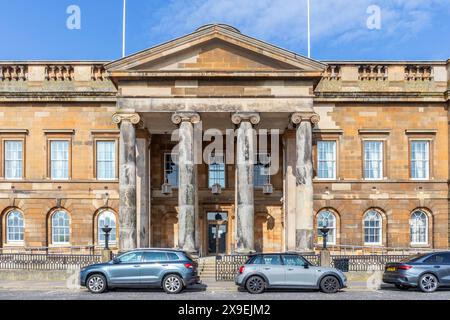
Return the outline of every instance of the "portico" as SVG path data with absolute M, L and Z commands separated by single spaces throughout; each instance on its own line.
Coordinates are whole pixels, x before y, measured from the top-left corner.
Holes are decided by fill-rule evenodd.
M 112 80 L 118 88 L 117 112 L 113 117 L 120 126 L 121 135 L 120 180 L 120 219 L 122 227 L 120 237 L 121 249 L 130 249 L 138 245 L 156 245 L 143 237 L 158 241 L 154 235 L 136 232 L 136 228 L 143 230 L 140 222 L 155 221 L 154 215 L 165 216 L 170 211 L 176 221 L 176 240 L 168 243 L 190 252 L 208 254 L 206 248 L 209 240 L 204 227 L 208 212 L 220 212 L 222 207 L 227 207 L 228 224 L 226 252 L 247 253 L 262 249 L 264 240 L 255 240 L 255 223 L 259 219 L 269 220 L 281 229 L 274 231 L 278 244 L 274 248 L 307 251 L 313 249 L 312 144 L 312 128 L 319 120 L 313 109 L 313 88 L 317 83 L 324 67 L 321 63 L 299 56 L 245 36 L 233 28 L 223 25 L 211 25 L 170 43 L 147 50 L 107 65 Z M 176 145 L 178 186 L 171 185 L 171 194 L 162 194 L 161 185 L 166 182 L 153 176 L 155 156 L 151 151 L 146 162 L 136 163 L 136 131 L 146 131 L 154 141 L 157 136 L 164 137 L 164 154 L 170 153 Z M 286 162 L 282 147 L 269 153 L 280 166 L 263 177 L 276 185 L 269 194 L 254 183 L 259 154 L 262 146 L 259 137 L 259 130 L 277 132 L 276 145 L 281 145 L 291 131 L 296 131 L 295 148 L 295 166 Z M 208 144 L 203 138 L 203 134 L 211 130 L 219 131 L 224 136 L 222 146 L 227 152 L 224 177 L 227 182 L 220 194 L 212 194 L 209 186 L 205 187 L 205 181 L 200 181 L 209 170 L 201 158 Z M 136 171 L 146 173 L 139 165 L 151 170 L 149 187 L 136 192 Z M 282 231 L 287 224 L 295 226 L 295 237 Z M 291 175 L 295 175 L 295 184 L 282 183 L 291 179 Z M 149 224 L 149 233 L 155 232 L 155 224 Z M 224 137 L 233 130 L 232 139 Z M 153 150 L 148 139 L 147 150 Z M 214 210 L 208 211 L 204 208 L 213 206 Z M 204 176 L 199 177 L 200 166 Z M 136 198 L 142 199 L 136 206 Z M 296 201 L 289 201 L 293 195 Z

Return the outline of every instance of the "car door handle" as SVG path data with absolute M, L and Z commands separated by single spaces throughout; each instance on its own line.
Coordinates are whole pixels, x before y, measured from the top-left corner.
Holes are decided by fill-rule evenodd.
M 434 266 L 434 268 L 440 269 L 442 267 L 438 266 Z
M 164 264 L 161 266 L 166 267 L 168 266 L 168 264 Z
M 134 268 L 136 268 L 140 267 L 140 265 L 134 265 Z
M 290 271 L 293 271 L 295 269 L 292 268 L 290 268 L 286 270 Z
M 270 270 L 272 268 L 264 268 L 264 270 Z

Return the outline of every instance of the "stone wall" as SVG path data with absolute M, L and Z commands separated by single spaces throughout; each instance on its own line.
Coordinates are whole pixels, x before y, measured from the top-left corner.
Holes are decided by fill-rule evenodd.
M 115 105 L 93 103 L 89 104 L 73 103 L 63 104 L 59 103 L 35 104 L 22 103 L 24 104 L 4 104 L 0 106 L 0 139 L 24 138 L 24 179 L 16 181 L 4 180 L 3 142 L 0 146 L 1 164 L 0 184 L 1 244 L 7 248 L 5 236 L 5 218 L 10 209 L 17 208 L 23 212 L 25 223 L 25 245 L 31 247 L 51 246 L 49 216 L 56 208 L 63 208 L 68 212 L 71 220 L 71 245 L 89 245 L 96 244 L 96 216 L 101 209 L 108 208 L 117 214 L 119 193 L 117 181 L 98 181 L 95 177 L 95 140 L 99 138 L 118 139 L 117 127 L 111 123 L 111 116 L 115 109 Z M 51 181 L 49 177 L 48 164 L 48 140 L 52 138 L 61 138 L 70 140 L 70 181 Z
M 424 103 L 408 104 L 396 104 L 340 103 L 335 105 L 327 104 L 317 104 L 315 108 L 325 121 L 321 122 L 315 132 L 315 141 L 323 139 L 337 139 L 338 169 L 336 181 L 314 181 L 315 199 L 315 213 L 325 208 L 333 208 L 339 217 L 340 234 L 338 244 L 354 245 L 359 246 L 363 245 L 362 217 L 369 208 L 378 208 L 384 217 L 385 235 L 382 244 L 392 247 L 410 247 L 409 234 L 409 219 L 412 212 L 420 207 L 430 215 L 430 247 L 443 248 L 448 247 L 449 230 L 448 225 L 448 148 L 449 138 L 447 108 L 445 104 L 428 104 Z M 365 137 L 385 140 L 385 178 L 380 181 L 365 181 L 363 177 L 362 142 Z M 410 152 L 409 141 L 413 138 L 431 139 L 431 164 L 430 181 L 414 181 L 410 179 Z

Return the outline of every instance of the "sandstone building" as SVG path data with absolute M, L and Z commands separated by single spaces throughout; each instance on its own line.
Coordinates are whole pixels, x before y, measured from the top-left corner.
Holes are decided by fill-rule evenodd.
M 449 115 L 450 61 L 393 62 L 387 61 L 315 61 L 252 38 L 227 25 L 207 25 L 186 36 L 112 62 L 0 61 L 0 248 L 102 246 L 104 237 L 101 226 L 112 226 L 112 245 L 126 250 L 137 246 L 179 247 L 205 255 L 253 251 L 309 250 L 319 241 L 318 226 L 327 223 L 331 228 L 330 241 L 333 246 L 375 246 L 395 248 L 449 248 Z M 200 122 L 203 133 L 210 129 L 234 130 L 233 148 L 235 163 L 225 163 L 223 155 L 214 163 L 195 164 L 195 134 Z M 281 136 L 269 140 L 269 145 L 280 145 L 280 153 L 264 155 L 281 167 L 276 173 L 268 173 L 267 164 L 258 160 L 253 164 L 250 155 L 258 152 L 254 145 L 258 140 L 253 130 L 279 130 Z M 170 140 L 172 132 L 178 128 L 180 142 Z M 177 143 L 179 148 L 176 162 L 170 155 Z M 199 153 L 209 145 L 204 140 Z

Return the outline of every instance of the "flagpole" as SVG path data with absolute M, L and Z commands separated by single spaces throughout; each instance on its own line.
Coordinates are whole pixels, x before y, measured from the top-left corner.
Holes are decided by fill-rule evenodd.
M 122 57 L 125 57 L 126 43 L 126 0 L 123 0 L 123 22 L 122 39 Z
M 308 27 L 307 25 L 308 32 L 307 30 L 308 38 L 308 58 L 311 58 L 311 32 L 310 15 L 310 0 L 307 0 L 307 21 Z

